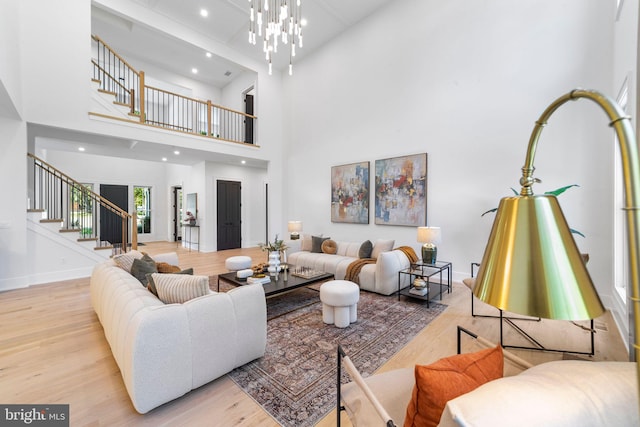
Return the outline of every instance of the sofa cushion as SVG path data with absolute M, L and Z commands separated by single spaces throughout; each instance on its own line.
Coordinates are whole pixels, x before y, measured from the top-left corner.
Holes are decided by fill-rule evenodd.
M 336 254 L 337 250 L 337 246 L 336 242 L 330 239 L 326 239 L 328 240 L 324 240 L 321 246 L 321 249 L 323 253 L 333 255 L 331 254 Z
M 131 251 L 121 254 L 116 255 L 112 258 L 116 265 L 131 274 L 131 269 L 134 259 L 139 259 L 143 257 L 143 255 L 140 251 L 132 250 Z
M 503 378 L 489 382 L 468 393 L 455 398 L 448 403 L 440 421 L 440 426 L 451 427 L 455 426 L 530 427 L 585 427 L 608 426 L 637 426 L 640 415 L 638 404 L 638 383 L 635 362 L 602 362 L 563 360 L 544 363 L 528 369 L 517 375 Z
M 374 245 L 371 254 L 371 258 L 377 259 L 380 253 L 389 251 L 393 250 L 393 247 L 396 241 L 392 239 L 378 239 Z
M 304 251 L 308 251 L 310 252 L 312 248 L 312 236 L 309 234 L 302 234 L 301 241 L 301 250 Z
M 322 244 L 325 240 L 329 240 L 331 238 L 327 237 L 326 238 L 319 236 L 312 236 L 312 245 L 311 252 L 314 253 L 322 253 Z
M 138 259 L 134 259 L 131 268 L 131 274 L 139 280 L 142 285 L 146 287 L 148 281 L 147 274 L 157 273 L 158 271 L 156 266 L 156 262 L 147 254 L 144 254 L 142 258 Z
M 362 259 L 365 258 L 371 258 L 372 251 L 373 249 L 373 245 L 371 241 L 370 240 L 366 240 L 366 241 L 362 243 L 359 250 L 358 257 Z
M 407 408 L 404 427 L 422 426 L 437 426 L 448 401 L 472 390 L 489 381 L 502 377 L 504 365 L 502 347 L 497 347 L 483 350 L 473 353 L 456 355 L 442 359 L 430 365 L 415 365 L 415 384 L 410 402 Z

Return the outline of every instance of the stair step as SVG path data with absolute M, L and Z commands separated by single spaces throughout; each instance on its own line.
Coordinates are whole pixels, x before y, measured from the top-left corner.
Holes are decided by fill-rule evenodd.
M 62 228 L 58 231 L 61 233 L 75 232 L 79 232 L 82 230 L 80 229 L 68 229 Z
M 27 212 L 30 213 L 40 213 L 45 212 L 45 209 L 27 209 Z
M 92 78 L 91 81 L 96 83 L 101 84 L 101 80 Z
M 114 97 L 118 95 L 115 92 L 109 91 L 102 89 L 98 89 L 98 93 L 99 92 L 107 94 L 113 95 Z
M 96 250 L 111 250 L 113 249 L 113 245 L 109 245 L 107 246 L 97 246 L 93 249 Z
M 77 241 L 79 242 L 96 241 L 99 239 L 96 237 L 92 238 L 78 238 Z
M 43 223 L 50 223 L 63 222 L 63 219 L 41 219 L 40 222 Z
M 129 104 L 120 102 L 118 101 L 113 101 L 114 104 L 120 106 L 129 108 L 130 106 Z

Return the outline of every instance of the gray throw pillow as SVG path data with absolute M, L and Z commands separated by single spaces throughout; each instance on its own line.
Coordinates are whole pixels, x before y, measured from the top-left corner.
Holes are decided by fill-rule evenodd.
M 147 254 L 143 254 L 145 255 L 141 258 L 133 260 L 131 268 L 131 274 L 139 280 L 143 286 L 147 287 L 147 274 L 157 273 L 157 269 L 155 261 Z
M 360 259 L 371 258 L 371 254 L 373 249 L 373 245 L 371 241 L 367 240 L 361 244 L 358 255 Z
M 322 253 L 322 244 L 325 240 L 329 240 L 331 238 L 327 237 L 312 236 L 312 245 L 311 252 L 314 253 Z

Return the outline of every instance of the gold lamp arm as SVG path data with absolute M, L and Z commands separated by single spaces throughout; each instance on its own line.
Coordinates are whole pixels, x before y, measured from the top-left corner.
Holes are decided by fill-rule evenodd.
M 618 104 L 606 96 L 596 91 L 576 89 L 555 100 L 542 114 L 537 121 L 530 138 L 526 156 L 525 164 L 522 169 L 523 175 L 520 181 L 522 186 L 521 195 L 533 195 L 531 187 L 536 180 L 532 177 L 534 169 L 533 163 L 539 137 L 550 116 L 561 106 L 568 101 L 583 98 L 593 101 L 601 107 L 610 119 L 610 124 L 616 132 L 620 146 L 625 197 L 623 210 L 625 210 L 628 235 L 628 261 L 632 293 L 631 300 L 633 304 L 634 318 L 634 345 L 635 361 L 640 360 L 640 346 L 638 342 L 638 336 L 640 332 L 640 254 L 639 240 L 640 214 L 639 208 L 640 194 L 640 163 L 636 139 L 630 121 L 630 117 L 626 115 Z M 638 364 L 638 377 L 640 382 L 640 364 Z

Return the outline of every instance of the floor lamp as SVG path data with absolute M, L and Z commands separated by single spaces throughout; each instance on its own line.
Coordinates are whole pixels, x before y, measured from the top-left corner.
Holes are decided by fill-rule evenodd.
M 537 317 L 568 320 L 587 320 L 600 316 L 605 310 L 599 298 L 555 196 L 551 195 L 533 195 L 532 186 L 537 180 L 533 178 L 535 153 L 539 137 L 550 116 L 561 106 L 570 100 L 587 99 L 597 103 L 607 115 L 620 143 L 625 191 L 625 209 L 626 214 L 629 264 L 634 320 L 633 330 L 634 334 L 633 350 L 630 354 L 634 361 L 639 361 L 640 349 L 637 339 L 640 328 L 640 254 L 639 239 L 640 213 L 639 209 L 640 163 L 637 144 L 630 121 L 618 104 L 597 91 L 576 89 L 560 97 L 550 104 L 537 121 L 531 135 L 520 181 L 522 188 L 519 196 L 503 198 L 500 203 L 480 267 L 473 292 L 481 300 L 502 310 Z M 636 373 L 640 383 L 640 367 Z

